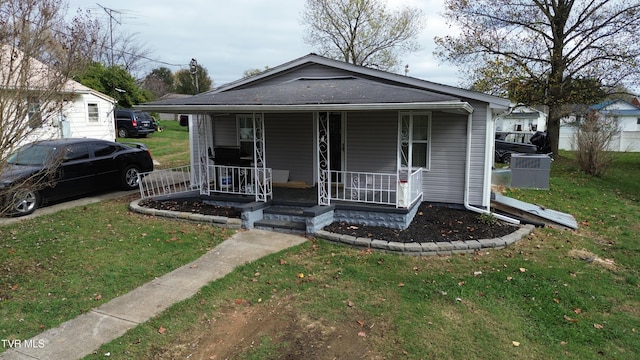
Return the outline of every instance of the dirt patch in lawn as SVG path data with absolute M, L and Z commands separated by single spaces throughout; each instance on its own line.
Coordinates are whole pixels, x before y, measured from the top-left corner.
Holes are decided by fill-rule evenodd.
M 323 359 L 382 359 L 382 356 L 372 353 L 369 335 L 371 329 L 363 322 L 347 321 L 330 322 L 323 319 L 312 319 L 296 310 L 294 297 L 283 299 L 273 299 L 265 303 L 252 305 L 243 300 L 238 299 L 234 305 L 221 309 L 216 319 L 202 319 L 202 327 L 193 330 L 192 334 L 183 334 L 181 343 L 174 343 L 162 349 L 156 349 L 153 354 L 153 359 L 173 359 L 182 358 L 207 360 L 244 359 L 260 354 L 259 358 L 291 360 L 296 359 L 318 360 Z
M 439 206 L 423 203 L 419 208 L 417 213 L 409 227 L 403 230 L 383 227 L 336 222 L 326 226 L 324 230 L 334 233 L 366 238 L 376 239 L 406 243 L 414 242 L 418 243 L 429 242 L 475 240 L 497 238 L 514 232 L 517 228 L 488 215 L 483 215 L 464 209 L 445 206 Z M 242 215 L 238 210 L 233 208 L 206 204 L 196 199 L 191 200 L 165 201 L 143 200 L 139 206 L 175 211 L 199 213 L 202 214 L 238 218 Z

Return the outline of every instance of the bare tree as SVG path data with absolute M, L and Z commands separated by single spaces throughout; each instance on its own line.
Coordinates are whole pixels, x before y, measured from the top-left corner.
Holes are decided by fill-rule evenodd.
M 83 18 L 83 13 L 79 13 L 70 23 L 65 20 L 66 8 L 62 0 L 3 0 L 0 5 L 0 173 L 8 169 L 7 161 L 9 156 L 19 145 L 35 138 L 42 125 L 52 124 L 58 121 L 67 99 L 74 96 L 74 84 L 68 80 L 88 62 L 86 55 L 92 53 L 94 45 L 98 44 L 96 23 L 91 18 Z M 21 184 L 1 184 L 0 185 L 0 199 L 8 199 L 15 191 L 14 187 Z M 37 179 L 29 179 L 30 182 L 49 178 L 45 176 Z M 55 171 L 55 166 L 49 166 L 48 171 Z M 32 188 L 45 184 L 31 184 Z
M 494 76 L 497 80 L 505 83 L 505 78 L 516 75 L 516 81 L 536 90 L 536 102 L 528 105 L 546 105 L 549 109 L 547 129 L 551 142 L 553 154 L 557 154 L 561 118 L 566 115 L 567 105 L 573 102 L 576 95 L 584 96 L 583 85 L 591 82 L 599 84 L 606 89 L 618 89 L 622 84 L 637 85 L 639 80 L 640 44 L 637 40 L 640 32 L 640 0 L 481 0 L 446 0 L 445 18 L 458 29 L 460 34 L 436 38 L 439 48 L 438 54 L 441 58 L 469 67 L 467 73 L 473 75 L 490 68 L 508 71 L 507 76 Z
M 592 110 L 582 117 L 576 120 L 575 125 L 575 131 L 573 139 L 574 145 L 577 151 L 576 155 L 578 163 L 581 168 L 585 173 L 596 176 L 602 176 L 608 167 L 615 159 L 616 153 L 611 151 L 610 147 L 613 142 L 620 133 L 619 125 L 614 117 L 603 116 L 599 116 L 597 112 Z
M 308 27 L 304 42 L 317 47 L 322 55 L 358 65 L 378 68 L 384 70 L 397 70 L 400 61 L 399 56 L 404 53 L 419 50 L 419 45 L 416 40 L 424 24 L 424 17 L 421 9 L 405 7 L 395 13 L 387 9 L 383 0 L 307 0 L 301 21 Z

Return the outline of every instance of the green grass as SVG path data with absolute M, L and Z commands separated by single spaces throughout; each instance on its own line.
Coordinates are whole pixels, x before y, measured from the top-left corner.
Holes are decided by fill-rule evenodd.
M 640 240 L 637 235 L 640 221 L 637 187 L 624 185 L 640 175 L 640 154 L 626 154 L 616 162 L 608 175 L 601 179 L 581 175 L 565 153 L 553 166 L 550 191 L 512 190 L 510 195 L 574 214 L 581 225 L 578 231 L 538 229 L 530 236 L 504 250 L 484 251 L 474 255 L 418 258 L 364 251 L 317 240 L 241 267 L 228 276 L 203 288 L 199 294 L 100 349 L 97 353 L 125 354 L 134 358 L 160 357 L 211 332 L 209 322 L 224 313 L 242 311 L 233 299 L 247 299 L 255 308 L 294 298 L 293 307 L 306 318 L 325 321 L 337 328 L 346 328 L 357 319 L 374 325 L 367 339 L 367 346 L 382 357 L 416 359 L 541 359 L 597 359 L 601 358 L 634 359 L 640 357 Z M 263 334 L 258 344 L 233 357 L 239 359 L 286 359 L 288 342 L 275 343 L 275 334 Z M 572 250 L 588 250 L 603 259 L 613 259 L 616 268 L 609 269 L 572 255 Z M 161 326 L 168 328 L 166 335 L 158 336 L 156 329 Z M 298 272 L 306 274 L 305 280 L 297 277 Z
M 178 121 L 168 121 L 160 121 L 160 125 L 163 131 L 154 133 L 144 138 L 127 138 L 125 139 L 119 138 L 117 142 L 137 142 L 144 143 L 150 150 L 153 159 L 160 163 L 155 169 L 165 169 L 188 165 L 190 162 L 189 149 L 189 133 L 187 127 L 180 126 Z
M 26 339 L 70 319 L 195 259 L 219 243 L 228 236 L 228 232 L 222 229 L 205 225 L 172 222 L 130 213 L 127 208 L 130 198 L 71 209 L 5 226 L 0 228 L 0 339 Z
M 284 339 L 280 333 L 260 333 L 251 347 L 239 348 L 232 359 L 279 359 L 294 354 L 295 338 L 310 332 L 305 323 L 322 323 L 346 336 L 357 321 L 366 323 L 367 338 L 354 337 L 352 346 L 364 346 L 370 354 L 362 353 L 365 358 L 414 359 L 564 359 L 640 359 L 640 186 L 640 153 L 621 155 L 602 179 L 582 175 L 567 152 L 553 163 L 549 191 L 511 189 L 507 195 L 573 214 L 581 227 L 578 231 L 537 228 L 531 235 L 504 250 L 485 250 L 476 254 L 445 257 L 409 257 L 341 246 L 318 239 L 240 267 L 227 276 L 204 287 L 192 298 L 180 303 L 101 348 L 88 358 L 101 357 L 108 351 L 114 359 L 188 358 L 191 344 L 206 340 L 217 326 L 229 322 L 229 316 L 250 310 L 268 312 L 279 304 L 289 307 L 299 320 L 285 324 L 295 330 Z M 72 209 L 0 228 L 0 339 L 25 339 L 56 325 L 200 256 L 229 234 L 215 227 L 164 220 L 128 213 L 126 199 Z M 574 255 L 574 250 L 588 251 L 603 259 L 611 259 L 614 267 L 604 267 Z M 165 140 L 177 135 L 167 131 L 142 140 L 156 142 L 157 151 L 171 143 Z M 259 318 L 250 327 L 268 319 Z

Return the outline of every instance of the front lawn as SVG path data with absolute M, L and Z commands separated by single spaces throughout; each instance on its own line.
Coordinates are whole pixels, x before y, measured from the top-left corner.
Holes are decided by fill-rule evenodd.
M 239 267 L 230 275 L 203 288 L 198 294 L 104 346 L 89 358 L 139 359 L 202 358 L 257 359 L 324 358 L 409 359 L 635 359 L 640 358 L 640 188 L 634 181 L 640 177 L 640 152 L 620 157 L 609 174 L 601 179 L 583 176 L 572 163 L 567 153 L 554 162 L 549 191 L 511 190 L 508 195 L 573 214 L 581 227 L 576 231 L 537 228 L 532 235 L 506 249 L 443 257 L 411 257 L 340 246 L 315 238 L 302 245 Z M 198 257 L 228 236 L 229 232 L 214 227 L 159 219 L 127 212 L 128 198 L 69 210 L 0 228 L 0 338 L 24 340 Z

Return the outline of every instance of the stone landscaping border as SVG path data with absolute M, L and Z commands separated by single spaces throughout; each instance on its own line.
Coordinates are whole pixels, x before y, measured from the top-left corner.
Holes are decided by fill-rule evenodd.
M 502 249 L 529 235 L 535 227 L 530 224 L 521 226 L 512 233 L 498 238 L 462 241 L 411 243 L 406 243 L 358 237 L 334 233 L 322 230 L 317 231 L 311 235 L 337 243 L 411 256 L 430 256 L 472 253 L 484 249 Z M 148 215 L 173 219 L 206 223 L 236 229 L 242 229 L 242 220 L 240 219 L 216 216 L 147 208 L 139 205 L 140 199 L 131 202 L 129 207 L 132 211 Z

